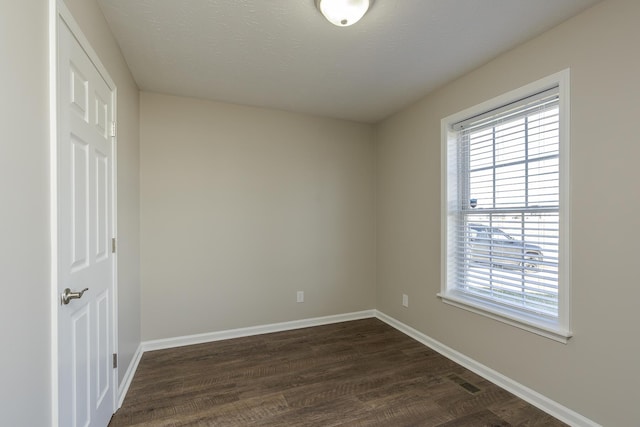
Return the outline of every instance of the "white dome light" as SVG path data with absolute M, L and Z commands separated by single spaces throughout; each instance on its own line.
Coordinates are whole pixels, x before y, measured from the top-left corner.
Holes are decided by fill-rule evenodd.
M 316 0 L 316 6 L 318 8 L 328 21 L 337 26 L 349 26 L 359 21 L 365 14 L 374 0 Z

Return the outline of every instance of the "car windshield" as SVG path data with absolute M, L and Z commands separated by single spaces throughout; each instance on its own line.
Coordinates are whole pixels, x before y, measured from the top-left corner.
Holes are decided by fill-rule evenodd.
M 512 241 L 516 239 L 499 228 L 486 226 L 477 224 L 472 224 L 471 228 L 477 235 L 477 237 L 484 236 L 483 238 L 489 238 L 493 240 L 508 240 Z
M 493 234 L 493 238 L 509 240 L 515 240 L 513 237 L 506 233 L 502 230 L 498 228 L 492 228 L 491 231 L 492 236 Z

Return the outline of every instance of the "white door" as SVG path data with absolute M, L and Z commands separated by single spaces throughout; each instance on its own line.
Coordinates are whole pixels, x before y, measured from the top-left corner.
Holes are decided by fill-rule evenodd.
M 57 143 L 57 207 L 58 237 L 57 260 L 58 292 L 61 298 L 58 308 L 58 389 L 59 425 L 71 427 L 80 426 L 103 427 L 107 425 L 114 411 L 114 369 L 113 365 L 114 339 L 113 299 L 114 295 L 114 256 L 112 252 L 113 220 L 113 146 L 112 129 L 115 93 L 109 86 L 62 18 L 58 15 L 57 78 L 58 82 L 57 111 L 58 134 Z M 72 293 L 65 304 L 62 297 L 67 287 Z

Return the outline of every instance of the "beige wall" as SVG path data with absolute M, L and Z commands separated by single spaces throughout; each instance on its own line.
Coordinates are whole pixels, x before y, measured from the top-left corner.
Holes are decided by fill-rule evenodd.
M 117 86 L 118 142 L 117 151 L 118 183 L 117 206 L 118 236 L 118 331 L 119 377 L 122 379 L 140 342 L 140 266 L 139 215 L 139 91 L 116 42 L 95 0 L 64 0 L 71 13 Z
M 143 340 L 172 337 L 372 309 L 375 302 L 374 152 L 372 126 L 283 112 L 146 93 L 141 93 L 142 331 Z M 296 303 L 297 290 L 305 291 L 305 303 Z
M 637 426 L 640 419 L 637 384 L 640 380 L 638 335 L 640 287 L 637 271 L 640 235 L 639 169 L 640 147 L 634 126 L 640 116 L 640 57 L 638 53 L 640 2 L 633 0 L 607 0 L 537 38 L 501 56 L 380 124 L 377 134 L 378 184 L 378 273 L 377 308 L 449 346 L 605 426 Z M 572 312 L 574 337 L 565 345 L 441 303 L 436 296 L 440 286 L 440 122 L 441 118 L 568 67 L 571 67 L 571 192 Z M 410 294 L 410 308 L 401 308 L 401 293 Z
M 48 27 L 47 2 L 43 0 L 4 3 L 0 15 L 0 133 L 0 287 L 3 297 L 0 313 L 0 336 L 2 343 L 0 354 L 0 424 L 10 426 L 47 426 L 50 422 L 51 406 L 50 387 L 50 306 L 49 195 L 48 84 Z

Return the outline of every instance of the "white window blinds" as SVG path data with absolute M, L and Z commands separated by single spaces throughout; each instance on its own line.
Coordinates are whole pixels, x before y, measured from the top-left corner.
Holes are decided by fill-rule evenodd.
M 451 284 L 455 291 L 473 298 L 539 316 L 554 318 L 558 316 L 558 287 L 560 179 L 559 89 L 554 87 L 454 124 L 456 151 L 449 160 L 449 174 L 456 188 L 454 200 L 449 200 L 450 216 L 448 231 L 449 249 L 452 256 L 449 267 Z

